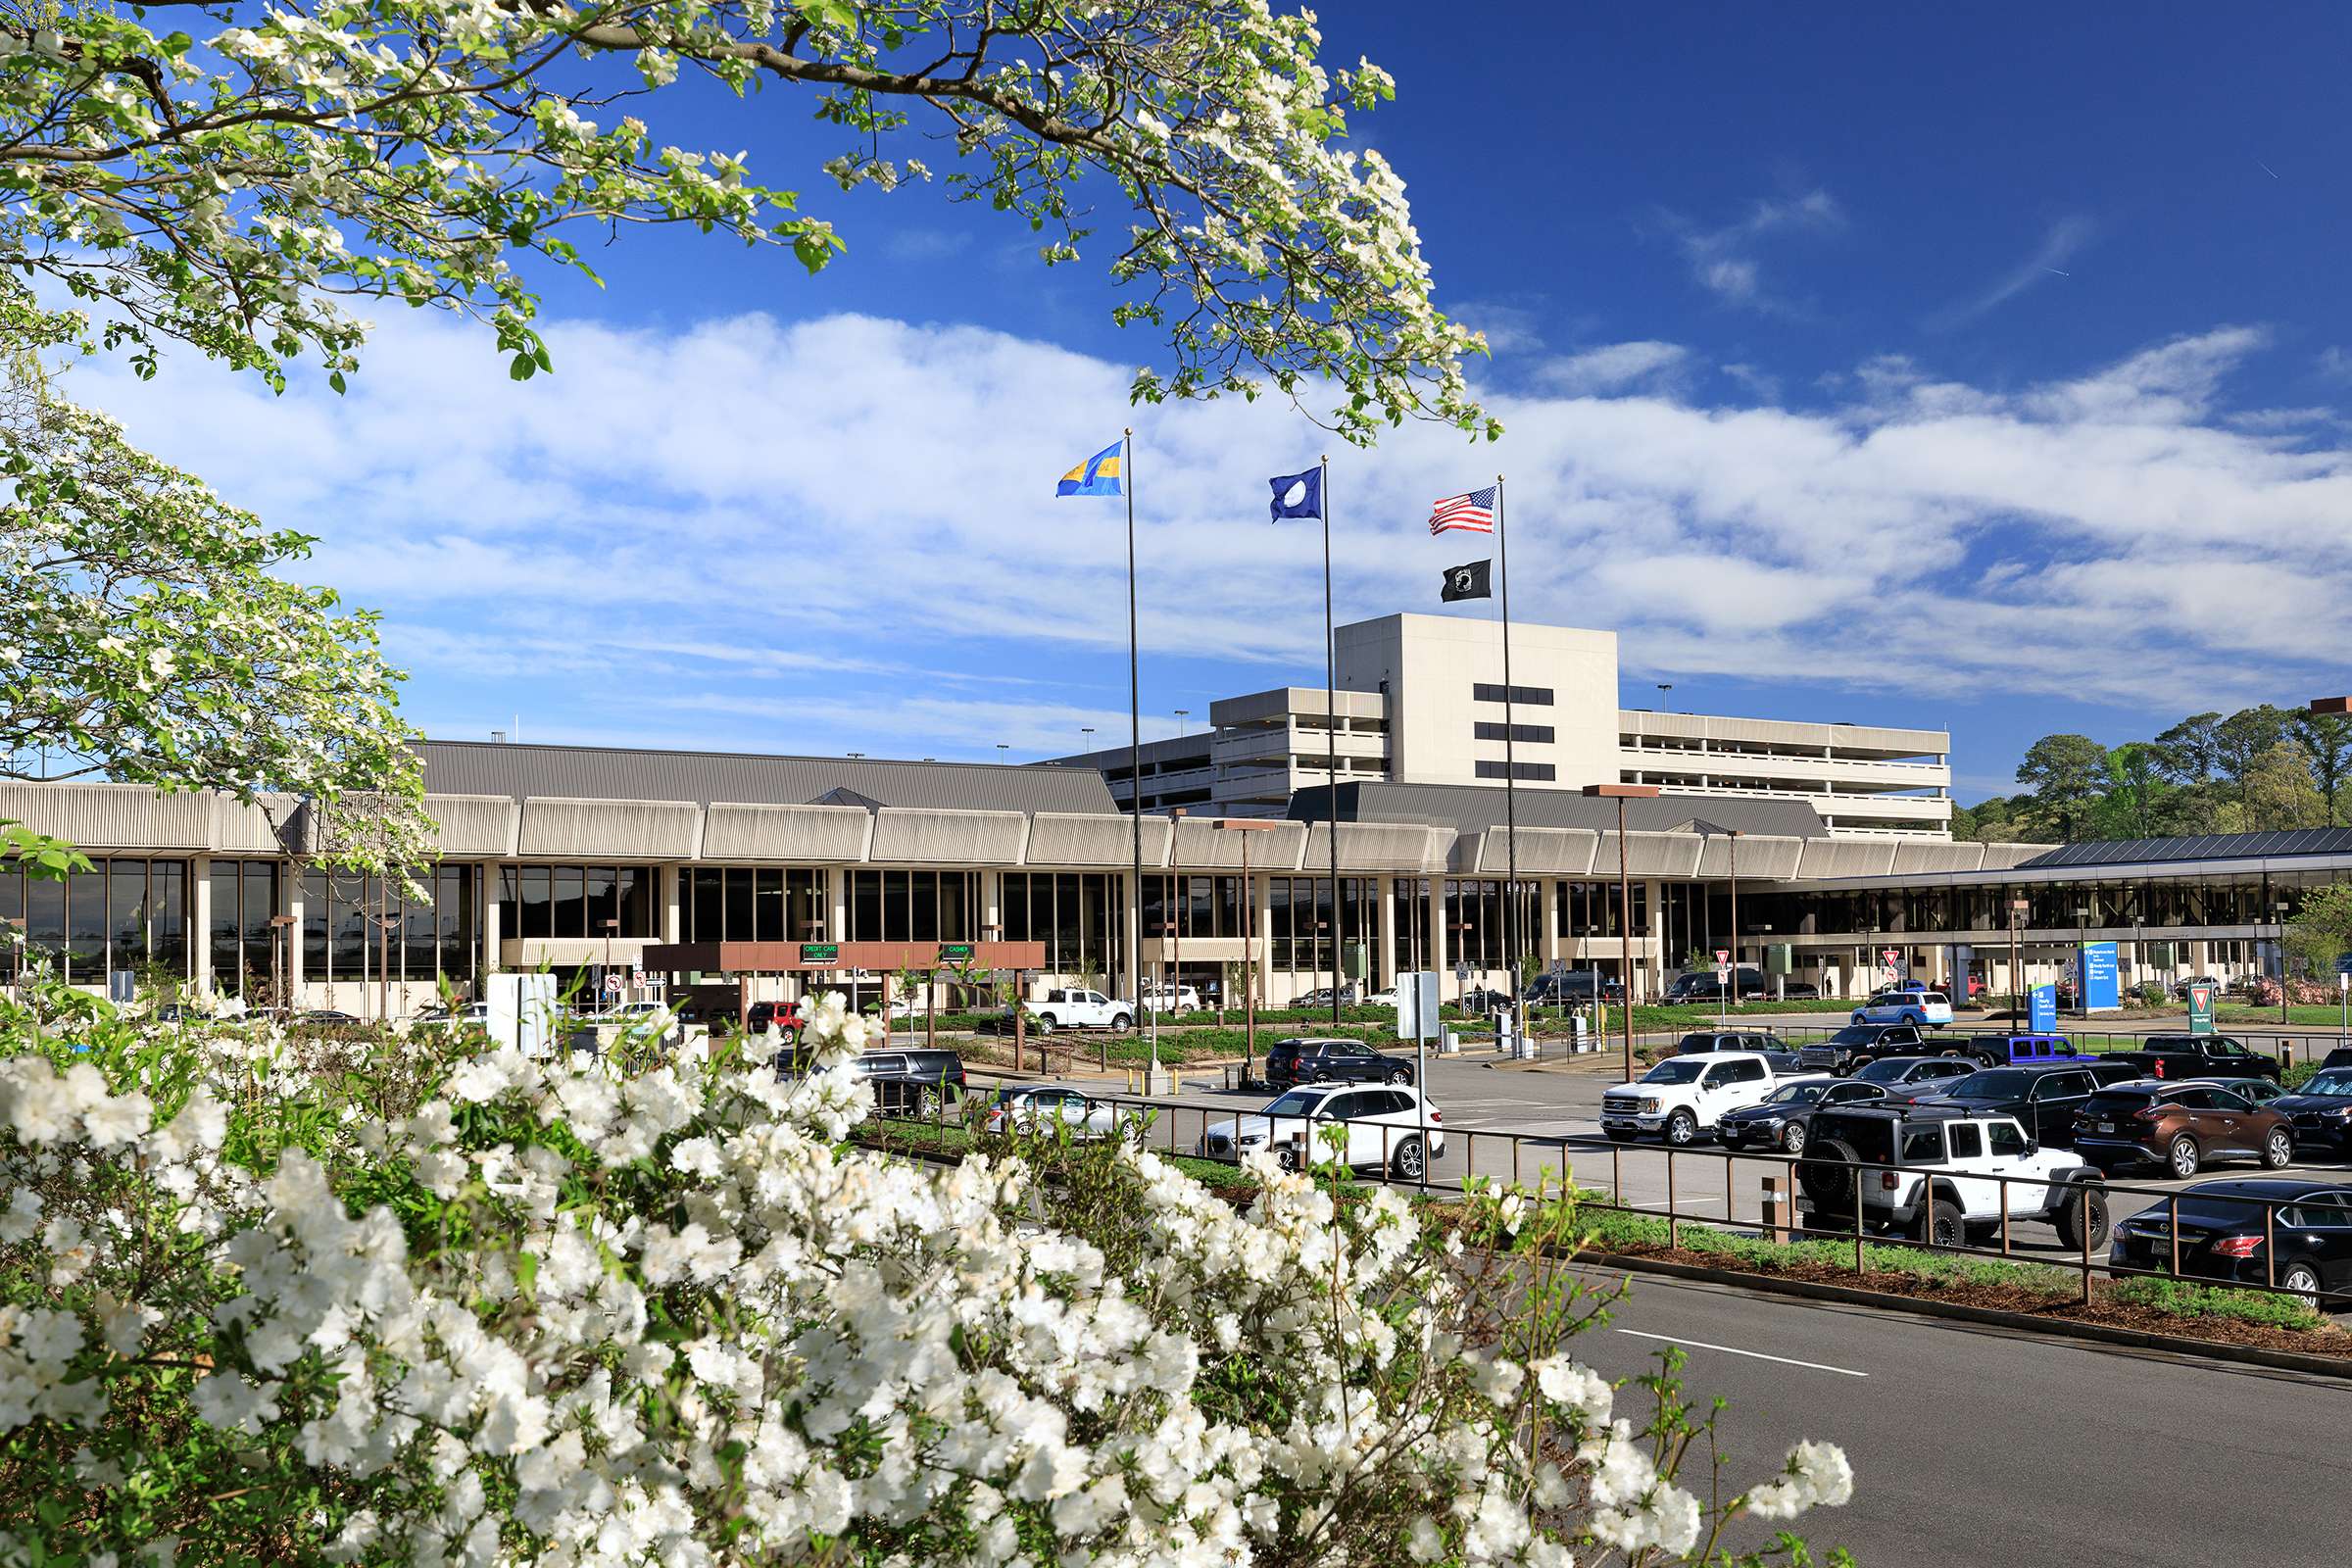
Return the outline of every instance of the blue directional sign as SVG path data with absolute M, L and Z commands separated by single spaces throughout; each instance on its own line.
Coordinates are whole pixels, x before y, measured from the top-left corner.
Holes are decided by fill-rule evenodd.
M 2030 995 L 2030 1030 L 2037 1035 L 2055 1032 L 2057 1019 L 2056 987 L 2050 983 L 2034 987 Z
M 2117 945 L 2112 941 L 2082 944 L 2081 959 L 2082 1004 L 2086 1010 L 2116 1009 L 2121 1005 L 2119 963 Z

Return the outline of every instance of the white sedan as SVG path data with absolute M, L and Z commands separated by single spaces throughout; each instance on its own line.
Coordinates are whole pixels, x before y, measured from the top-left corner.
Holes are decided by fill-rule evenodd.
M 1401 1180 L 1418 1181 L 1426 1174 L 1429 1159 L 1445 1154 L 1442 1112 L 1410 1086 L 1305 1085 L 1288 1091 L 1254 1113 L 1207 1125 L 1194 1152 L 1198 1157 L 1234 1161 L 1268 1149 L 1286 1170 L 1333 1159 L 1332 1128 L 1345 1129 L 1340 1161 L 1357 1171 L 1386 1171 Z
M 1054 1085 L 1002 1087 L 982 1117 L 985 1131 L 999 1134 L 1014 1131 L 1029 1133 L 1051 1132 L 1056 1125 L 1067 1128 L 1074 1141 L 1110 1137 L 1125 1124 L 1129 1136 L 1140 1140 L 1144 1125 L 1140 1109 L 1098 1101 L 1074 1090 Z

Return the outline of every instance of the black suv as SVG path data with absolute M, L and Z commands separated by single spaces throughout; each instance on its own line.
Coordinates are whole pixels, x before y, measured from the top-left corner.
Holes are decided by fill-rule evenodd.
M 1591 969 L 1539 974 L 1531 980 L 1526 990 L 1526 1001 L 1531 1005 L 1571 1005 L 1591 1004 L 1594 999 L 1596 986 L 1602 1001 L 1619 1004 L 1624 999 L 1624 987 L 1619 980 L 1598 976 Z
M 1686 1033 L 1676 1044 L 1675 1054 L 1692 1054 L 1734 1051 L 1760 1053 L 1768 1056 L 1776 1076 L 1793 1076 L 1801 1070 L 1798 1054 L 1783 1041 L 1767 1030 L 1698 1030 Z
M 2054 1146 L 2072 1146 L 2077 1114 L 2098 1089 L 2140 1076 L 2132 1064 L 2085 1058 L 2078 1064 L 2054 1063 L 1988 1068 L 1969 1075 L 1920 1103 L 1966 1111 L 1998 1113 L 2015 1117 L 2039 1143 Z
M 964 1064 L 953 1050 L 876 1051 L 863 1054 L 851 1061 L 852 1074 L 869 1084 L 878 1110 L 885 1114 L 929 1116 L 962 1098 L 967 1088 Z M 788 1049 L 777 1054 L 777 1077 L 794 1076 L 807 1068 L 797 1052 Z
M 1269 1086 L 1284 1087 L 1323 1082 L 1373 1082 L 1403 1086 L 1413 1082 L 1415 1066 L 1410 1058 L 1385 1054 L 1354 1039 L 1292 1038 L 1273 1043 L 1265 1056 L 1264 1077 Z
M 1881 1057 L 1919 1054 L 1923 1048 L 1923 1037 L 1918 1027 L 1911 1023 L 1850 1024 L 1831 1035 L 1827 1041 L 1800 1048 L 1799 1059 L 1806 1070 L 1827 1070 L 1843 1076 L 1864 1063 Z

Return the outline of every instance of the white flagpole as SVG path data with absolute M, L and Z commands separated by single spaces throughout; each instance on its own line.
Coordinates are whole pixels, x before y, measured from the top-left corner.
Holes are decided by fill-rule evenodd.
M 1506 884 L 1503 902 L 1504 955 L 1508 971 L 1508 988 L 1516 1005 L 1520 995 L 1519 949 L 1525 938 L 1517 903 L 1515 789 L 1516 782 L 1514 691 L 1512 685 L 1507 576 L 1507 537 L 1505 532 L 1503 476 L 1498 473 L 1495 491 L 1495 526 L 1500 603 L 1503 632 L 1503 662 L 1505 701 L 1506 783 Z
M 1336 710 L 1336 638 L 1334 627 L 1331 547 L 1330 491 L 1328 480 L 1328 455 L 1319 457 L 1318 509 L 1322 515 L 1324 541 L 1324 579 L 1326 615 L 1327 710 L 1327 830 L 1332 906 L 1330 961 L 1332 1019 L 1336 1027 L 1341 1021 L 1341 974 L 1340 944 L 1343 933 L 1343 902 L 1337 851 L 1337 809 L 1339 778 L 1337 746 L 1338 718 Z
M 1140 979 L 1143 931 L 1141 912 L 1143 899 L 1141 835 L 1140 691 L 1132 446 L 1132 427 L 1122 431 L 1121 486 L 1126 499 L 1130 626 L 1131 744 L 1131 827 L 1133 856 L 1132 911 L 1129 940 L 1130 1005 L 1140 1014 L 1144 1002 Z M 1148 1095 L 1157 1090 L 1156 1027 L 1152 1032 L 1145 1090 Z

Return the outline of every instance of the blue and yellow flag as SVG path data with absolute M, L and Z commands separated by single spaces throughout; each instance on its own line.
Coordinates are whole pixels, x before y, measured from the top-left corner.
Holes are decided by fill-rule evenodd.
M 1116 496 L 1121 494 L 1122 453 L 1123 442 L 1116 442 L 1068 471 L 1057 483 L 1056 496 Z

